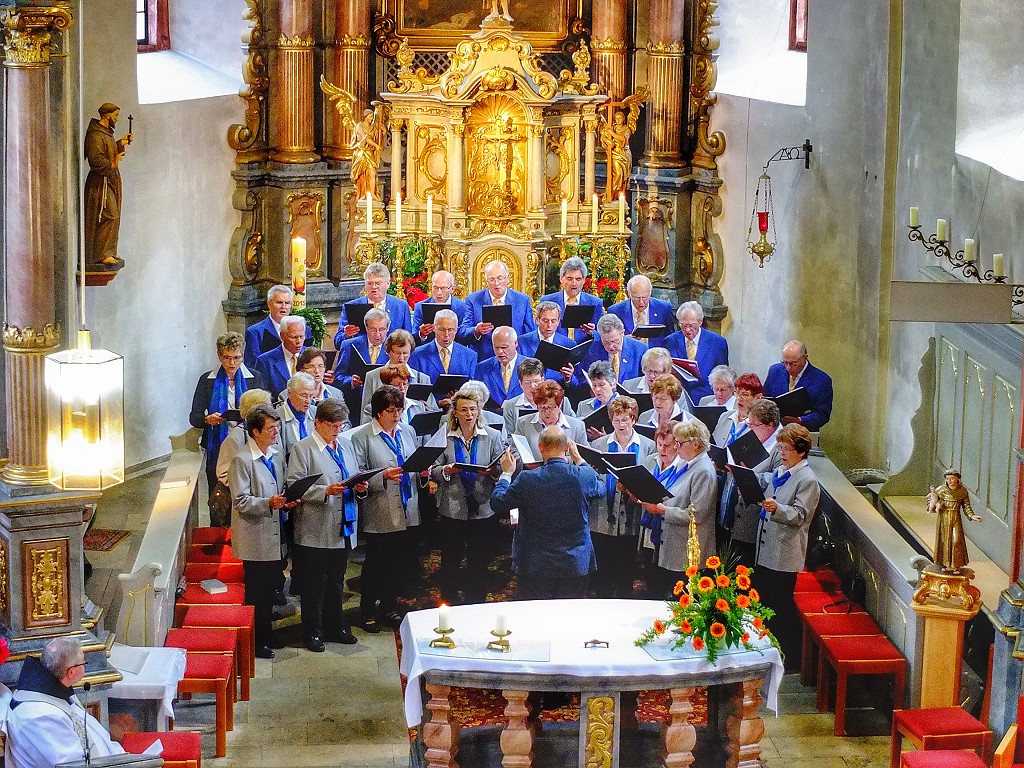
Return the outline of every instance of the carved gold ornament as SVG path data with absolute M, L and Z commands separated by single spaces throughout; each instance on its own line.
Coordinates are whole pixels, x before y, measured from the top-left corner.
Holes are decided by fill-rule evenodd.
M 13 68 L 22 67 L 28 68 L 48 66 L 54 51 L 58 50 L 58 45 L 53 40 L 53 34 L 65 31 L 70 28 L 73 22 L 72 11 L 68 3 L 45 7 L 20 7 L 8 9 L 3 16 L 5 60 L 5 66 Z
M 373 27 L 373 37 L 375 50 L 380 55 L 387 58 L 394 57 L 398 52 L 401 42 L 397 35 L 397 24 L 394 16 L 390 13 L 375 16 Z
M 244 267 L 247 274 L 254 277 L 258 271 L 260 263 L 262 236 L 261 232 L 253 232 L 247 239 L 244 249 L 243 260 Z
M 713 14 L 717 4 L 714 0 L 698 0 L 696 12 L 697 22 L 697 33 L 694 43 L 690 97 L 690 115 L 696 126 L 696 146 L 692 163 L 696 167 L 711 170 L 717 170 L 717 158 L 723 154 L 726 148 L 726 139 L 722 131 L 710 131 L 711 109 L 717 102 L 717 97 L 713 92 L 717 78 L 714 54 L 719 42 L 710 32 L 718 23 Z
M 557 204 L 571 193 L 571 189 L 567 189 L 565 182 L 572 175 L 574 168 L 574 130 L 569 127 L 551 127 L 547 133 L 545 143 L 545 202 Z
M 525 211 L 526 167 L 526 115 L 521 105 L 514 99 L 504 94 L 494 94 L 483 98 L 470 109 L 467 124 L 467 211 L 471 215 L 490 220 L 504 220 L 523 215 Z
M 22 329 L 4 322 L 3 331 L 3 338 L 4 348 L 9 351 L 23 351 L 27 352 L 49 350 L 58 346 L 60 342 L 60 327 L 59 323 L 47 324 L 40 332 L 31 327 Z
M 516 83 L 514 75 L 510 68 L 502 66 L 503 67 L 495 67 L 485 73 L 480 82 L 481 89 L 487 91 L 507 91 L 516 89 Z
M 288 221 L 291 225 L 290 237 L 303 237 L 307 243 L 306 268 L 310 276 L 323 276 L 323 246 L 320 222 L 325 220 L 325 199 L 323 194 L 318 192 L 306 192 L 287 195 L 286 204 L 288 211 Z
M 394 57 L 400 66 L 397 75 L 398 81 L 390 81 L 387 87 L 394 93 L 406 93 L 419 92 L 436 85 L 440 82 L 440 76 L 431 77 L 424 67 L 414 69 L 415 52 L 408 44 L 408 39 L 402 39 Z
M 353 36 L 345 34 L 340 38 L 335 41 L 335 45 L 342 48 L 353 49 L 358 50 L 368 48 L 371 43 L 370 37 L 360 34 Z
M 415 181 L 416 186 L 415 193 L 418 199 L 425 203 L 428 195 L 434 198 L 435 203 L 442 204 L 446 202 L 447 180 L 448 171 L 447 164 L 447 138 L 443 127 L 420 125 L 416 131 L 415 142 L 415 165 L 418 171 Z
M 243 80 L 247 87 L 238 94 L 246 102 L 245 123 L 231 125 L 228 130 L 227 139 L 229 146 L 240 154 L 236 158 L 236 163 L 246 163 L 266 159 L 266 149 L 252 151 L 264 126 L 264 107 L 269 84 L 269 76 L 264 49 L 264 28 L 262 22 L 262 0 L 246 0 L 247 12 L 242 19 L 252 22 L 252 26 L 243 34 L 243 42 L 247 45 L 248 53 L 243 70 Z
M 589 81 L 591 58 L 590 50 L 585 41 L 580 41 L 578 49 L 572 55 L 575 71 L 562 70 L 557 81 L 558 86 L 564 94 L 593 95 L 600 91 L 600 86 Z
M 10 626 L 10 588 L 9 565 L 9 544 L 6 538 L 0 537 L 0 620 L 5 625 Z
M 284 49 L 305 49 L 312 48 L 315 43 L 315 39 L 311 36 L 304 37 L 301 35 L 296 35 L 290 38 L 284 35 L 280 35 L 278 41 L 278 47 Z
M 969 611 L 982 602 L 980 590 L 972 585 L 973 571 L 965 567 L 960 573 L 945 573 L 938 570 L 926 569 L 920 572 L 919 586 L 912 597 L 912 602 L 921 605 L 943 605 Z
M 68 562 L 68 538 L 55 540 L 23 542 L 24 583 L 28 586 L 24 596 L 26 628 L 60 625 L 69 623 Z
M 609 38 L 604 40 L 591 40 L 590 47 L 593 52 L 602 53 L 625 53 L 627 49 L 625 41 L 617 39 Z
M 613 697 L 590 697 L 587 703 L 587 720 L 584 763 L 585 768 L 611 768 L 613 761 L 615 706 Z

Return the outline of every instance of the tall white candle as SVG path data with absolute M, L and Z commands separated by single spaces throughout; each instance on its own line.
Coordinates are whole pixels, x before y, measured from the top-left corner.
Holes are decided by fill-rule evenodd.
M 560 234 L 565 235 L 567 231 L 567 201 L 564 197 L 561 201 L 561 213 L 560 230 Z
M 919 227 L 919 207 L 910 207 L 909 225 L 912 227 Z
M 598 195 L 594 194 L 592 197 L 592 205 L 591 228 L 592 234 L 597 234 L 599 222 L 599 202 Z
M 498 633 L 503 633 L 507 631 L 507 615 L 503 612 L 496 613 L 495 626 L 495 631 Z
M 941 241 L 946 241 L 948 233 L 948 222 L 944 219 L 938 219 L 936 225 L 936 238 Z
M 432 194 L 427 196 L 426 219 L 426 234 L 433 234 L 433 198 Z
M 367 234 L 372 234 L 372 222 L 373 216 L 372 207 L 372 193 L 368 192 L 366 195 L 366 221 L 367 229 L 366 227 Z
M 1004 256 L 1001 252 L 993 255 L 993 272 L 996 277 L 1001 277 L 1005 275 L 1004 268 Z
M 974 261 L 976 258 L 976 243 L 974 239 L 967 238 L 964 242 L 964 258 L 968 261 Z
M 620 193 L 618 200 L 619 224 L 619 234 L 625 234 L 625 197 L 624 193 Z
M 450 607 L 446 604 L 440 604 L 438 611 L 438 623 L 437 628 L 440 630 L 446 630 L 450 629 Z
M 395 234 L 401 234 L 402 230 L 402 203 L 401 196 L 397 195 L 395 199 Z
M 292 286 L 294 291 L 299 292 L 305 292 L 306 274 L 306 262 L 307 244 L 305 239 L 301 237 L 296 236 L 291 239 L 291 250 Z

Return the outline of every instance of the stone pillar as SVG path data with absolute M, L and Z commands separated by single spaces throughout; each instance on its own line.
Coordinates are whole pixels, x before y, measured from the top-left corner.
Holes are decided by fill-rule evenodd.
M 651 0 L 650 40 L 647 47 L 648 60 L 647 83 L 650 90 L 645 137 L 645 151 L 639 165 L 657 168 L 673 168 L 687 165 L 681 154 L 686 98 L 684 23 L 686 12 L 684 0 Z
M 335 37 L 325 53 L 326 61 L 333 64 L 332 83 L 355 96 L 354 117 L 359 120 L 363 112 L 369 106 L 368 77 L 371 41 L 367 33 L 372 27 L 372 3 L 368 0 L 335 0 Z M 351 160 L 352 129 L 346 127 L 336 109 L 330 108 L 326 113 L 325 138 L 323 152 L 325 157 L 336 160 Z
M 595 192 L 596 135 L 597 122 L 595 114 L 587 114 L 584 119 L 585 141 L 584 199 L 580 202 L 585 205 L 589 205 Z M 590 106 L 585 107 L 585 112 L 589 112 Z
M 590 45 L 593 67 L 593 80 L 604 87 L 605 91 L 616 99 L 624 98 L 628 87 L 627 70 L 627 0 L 595 0 L 593 7 L 593 31 Z
M 390 196 L 392 204 L 400 194 L 402 186 L 402 174 L 403 170 L 401 156 L 401 130 L 404 121 L 399 119 L 389 121 L 389 126 L 391 134 L 391 157 L 390 180 L 391 191 Z
M 47 133 L 51 124 L 49 82 L 51 52 L 55 44 L 53 38 L 71 26 L 71 10 L 66 4 L 43 8 L 13 8 L 4 16 L 6 87 L 6 140 L 4 154 L 6 312 L 3 331 L 4 342 L 8 464 L 3 468 L 2 479 L 13 487 L 47 485 L 46 412 L 43 360 L 61 341 L 55 312 L 54 253 L 55 212 L 59 209 L 53 199 L 54 187 L 51 171 L 55 161 L 51 154 Z
M 312 10 L 311 4 L 302 0 L 282 0 L 280 7 L 280 34 L 273 77 L 276 93 L 273 101 L 271 130 L 273 147 L 269 159 L 282 163 L 298 164 L 315 162 L 320 158 L 314 151 L 314 44 Z

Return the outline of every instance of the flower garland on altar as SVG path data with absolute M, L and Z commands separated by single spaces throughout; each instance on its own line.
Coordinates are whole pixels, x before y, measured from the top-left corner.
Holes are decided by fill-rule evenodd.
M 672 647 L 677 649 L 689 643 L 697 652 L 706 651 L 707 660 L 713 664 L 722 648 L 741 646 L 749 651 L 755 648 L 750 640 L 768 638 L 774 647 L 779 648 L 777 641 L 765 624 L 775 615 L 773 610 L 762 604 L 757 590 L 753 588 L 751 578 L 754 571 L 741 564 L 729 572 L 719 557 L 710 556 L 706 561 L 707 572 L 702 573 L 695 564 L 686 569 L 687 581 L 676 582 L 674 593 L 677 599 L 667 603 L 671 616 L 665 621 L 659 619 L 634 642 L 638 646 L 646 645 L 672 628 L 676 628 L 678 635 L 672 642 Z

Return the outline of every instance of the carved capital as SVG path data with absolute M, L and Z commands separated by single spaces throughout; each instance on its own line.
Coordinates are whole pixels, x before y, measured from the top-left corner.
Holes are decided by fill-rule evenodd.
M 625 53 L 627 49 L 625 41 L 618 39 L 609 38 L 604 40 L 599 40 L 593 39 L 590 44 L 591 51 L 598 53 Z
M 5 60 L 5 66 L 13 68 L 45 67 L 49 65 L 52 53 L 59 47 L 52 39 L 54 34 L 65 31 L 71 27 L 73 20 L 71 8 L 66 3 L 47 7 L 20 7 L 9 9 L 3 17 Z
M 371 43 L 370 38 L 362 34 L 352 35 L 345 34 L 340 38 L 335 40 L 335 45 L 343 48 L 362 49 L 369 48 Z
M 597 126 L 597 119 L 585 119 L 583 122 L 584 128 L 587 133 L 595 133 Z
M 307 49 L 312 49 L 315 42 L 313 36 L 305 37 L 299 35 L 289 38 L 281 34 L 278 41 L 278 47 L 283 48 L 298 49 L 302 50 Z
M 23 329 L 4 323 L 3 330 L 4 350 L 16 352 L 39 352 L 51 350 L 57 347 L 60 342 L 60 326 L 56 323 L 46 325 L 40 332 L 31 327 Z
M 451 132 L 454 136 L 458 138 L 463 138 L 465 134 L 466 127 L 464 123 L 454 123 L 450 125 Z
M 672 58 L 680 58 L 684 56 L 686 51 L 684 42 L 660 42 L 656 43 L 650 42 L 647 46 L 648 55 Z
M 397 35 L 397 25 L 395 17 L 390 14 L 375 15 L 373 29 L 374 47 L 378 54 L 387 58 L 393 57 L 397 54 L 402 42 Z
M 395 132 L 400 132 L 406 120 L 400 118 L 388 120 L 388 126 L 390 131 Z

